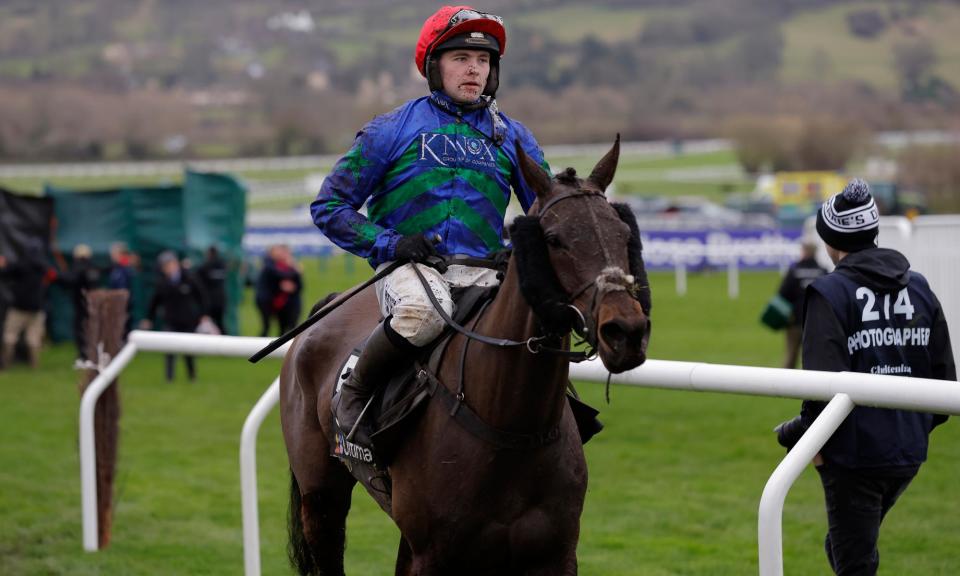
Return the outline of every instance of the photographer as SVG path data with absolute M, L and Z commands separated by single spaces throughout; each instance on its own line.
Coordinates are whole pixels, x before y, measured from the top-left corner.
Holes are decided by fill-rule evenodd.
M 802 352 L 804 370 L 841 371 L 956 380 L 956 372 L 947 325 L 941 305 L 923 276 L 911 270 L 908 260 L 897 251 L 876 247 L 880 217 L 867 183 L 855 178 L 838 194 L 826 201 L 817 215 L 817 229 L 837 269 L 815 280 L 806 291 Z M 831 567 L 837 575 L 875 575 L 879 565 L 878 538 L 882 520 L 916 475 L 927 456 L 928 437 L 933 428 L 947 420 L 945 416 L 901 410 L 857 406 L 814 459 L 824 490 L 829 527 L 824 547 Z M 790 449 L 825 406 L 824 402 L 804 401 L 800 416 L 777 427 L 778 442 Z M 893 337 L 876 339 L 878 332 Z

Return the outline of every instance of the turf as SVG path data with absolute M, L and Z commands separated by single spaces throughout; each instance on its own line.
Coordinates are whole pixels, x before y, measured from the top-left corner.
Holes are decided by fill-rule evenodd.
M 171 385 L 163 381 L 161 355 L 141 354 L 121 376 L 123 411 L 113 544 L 96 555 L 82 552 L 77 441 L 77 374 L 68 367 L 74 355 L 70 344 L 49 346 L 36 372 L 18 366 L 0 376 L 0 575 L 100 575 L 239 574 L 243 571 L 238 470 L 239 433 L 247 412 L 276 374 L 276 360 L 253 366 L 236 359 L 200 358 L 200 381 L 191 385 L 183 376 Z M 601 410 L 607 429 L 586 447 L 590 477 L 579 552 L 582 575 L 736 575 L 756 573 L 756 518 L 761 487 L 784 454 L 773 439 L 772 426 L 797 412 L 799 401 L 615 387 L 610 406 L 603 405 L 603 385 L 581 382 L 580 392 Z M 655 328 L 650 352 L 653 358 L 773 366 L 779 362 L 782 335 L 765 330 L 757 321 L 762 304 L 777 285 L 776 273 L 741 273 L 741 298 L 728 300 L 724 273 L 690 275 L 686 297 L 675 296 L 670 274 L 652 274 Z M 960 526 L 954 492 L 960 459 L 960 433 L 953 421 L 935 432 L 929 463 L 886 521 L 881 542 L 884 574 L 954 574 L 960 561 Z M 264 423 L 258 453 L 263 574 L 287 574 L 285 523 L 289 475 L 275 411 Z M 785 565 L 787 574 L 828 574 L 821 547 L 825 521 L 819 483 L 808 469 L 788 496 L 784 518 Z M 363 492 L 357 491 L 348 527 L 348 574 L 391 574 L 398 535 L 396 529 Z M 364 264 L 335 259 L 321 267 L 317 261 L 304 262 L 309 300 L 369 276 Z M 241 319 L 245 334 L 257 331 L 248 296 Z
M 877 9 L 886 17 L 890 13 L 875 2 L 828 3 L 821 9 L 808 11 L 789 20 L 783 27 L 785 41 L 783 66 L 779 75 L 785 83 L 808 82 L 831 83 L 842 81 L 861 81 L 884 90 L 895 90 L 898 82 L 894 59 L 894 49 L 897 45 L 914 43 L 921 39 L 929 40 L 935 47 L 937 58 L 933 72 L 955 86 L 960 82 L 960 69 L 954 64 L 960 52 L 960 46 L 953 39 L 960 21 L 960 8 L 954 3 L 941 2 L 916 5 L 919 15 L 916 20 L 905 18 L 900 24 L 893 24 L 875 38 L 863 39 L 850 34 L 846 21 L 847 14 L 858 10 Z

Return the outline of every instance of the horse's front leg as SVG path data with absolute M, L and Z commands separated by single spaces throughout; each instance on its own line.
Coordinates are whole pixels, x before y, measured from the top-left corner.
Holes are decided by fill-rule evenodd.
M 544 564 L 523 572 L 523 576 L 577 576 L 578 572 L 578 568 L 576 554 L 575 550 L 573 550 L 556 561 Z
M 406 539 L 401 536 L 396 564 L 395 576 L 414 576 L 413 569 L 413 554 L 410 546 Z

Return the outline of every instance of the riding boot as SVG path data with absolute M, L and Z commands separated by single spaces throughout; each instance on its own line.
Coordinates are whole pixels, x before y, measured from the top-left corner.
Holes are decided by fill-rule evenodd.
M 404 367 L 411 358 L 411 354 L 416 348 L 387 326 L 389 317 L 373 331 L 349 376 L 343 383 L 332 404 L 334 414 L 341 431 L 346 435 L 355 429 L 352 443 L 371 446 L 369 424 L 363 424 L 356 426 L 368 402 L 378 387 L 386 383 L 389 377 Z

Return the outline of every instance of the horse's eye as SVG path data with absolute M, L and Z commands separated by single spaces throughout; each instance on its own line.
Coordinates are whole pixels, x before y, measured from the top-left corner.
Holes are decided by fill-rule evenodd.
M 558 236 L 551 234 L 545 235 L 545 240 L 548 246 L 556 248 L 562 248 L 563 244 L 562 240 Z

